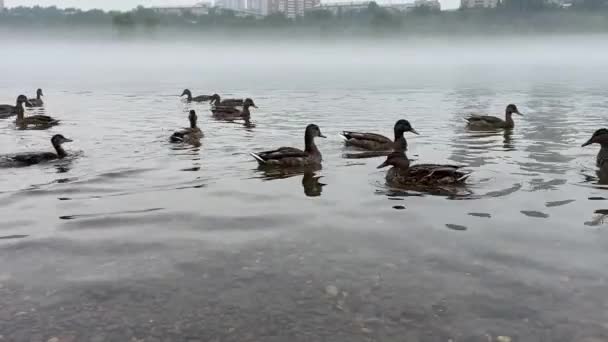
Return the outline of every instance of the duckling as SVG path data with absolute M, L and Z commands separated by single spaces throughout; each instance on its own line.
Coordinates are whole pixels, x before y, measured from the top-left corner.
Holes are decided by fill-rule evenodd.
M 505 113 L 505 120 L 492 116 L 479 116 L 475 115 L 467 118 L 467 128 L 475 130 L 482 130 L 505 129 L 510 129 L 514 127 L 514 122 L 512 118 L 512 114 L 517 114 L 523 117 L 523 114 L 519 112 L 517 106 L 513 104 L 509 104 L 506 108 Z
M 600 144 L 601 148 L 596 158 L 596 163 L 599 168 L 608 172 L 608 129 L 603 128 L 594 132 L 594 133 L 590 139 L 581 146 L 585 147 L 592 144 Z
M 387 157 L 386 161 L 377 167 L 379 169 L 389 166 L 393 166 L 386 174 L 387 184 L 417 188 L 429 188 L 453 185 L 461 185 L 469 177 L 470 173 L 459 171 L 463 166 L 435 164 L 421 164 L 410 166 L 410 162 L 404 152 L 393 152 Z
M 6 163 L 7 161 L 9 163 L 4 166 L 25 166 L 37 164 L 44 162 L 65 158 L 67 155 L 61 144 L 72 142 L 72 140 L 67 138 L 60 134 L 56 134 L 51 138 L 51 142 L 57 153 L 47 152 L 39 152 L 25 153 L 6 156 L 2 157 Z
M 22 104 L 21 106 L 17 107 L 17 117 L 15 122 L 17 126 L 21 129 L 25 129 L 29 126 L 35 126 L 35 128 L 47 128 L 59 124 L 59 120 L 53 119 L 52 117 L 44 115 L 36 115 L 25 117 L 24 115 L 25 111 Z
M 199 127 L 197 127 L 197 116 L 195 110 L 190 110 L 189 115 L 190 127 L 176 132 L 170 137 L 170 141 L 174 143 L 188 143 L 192 144 L 199 143 L 200 138 L 204 137 L 203 133 Z
M 222 100 L 220 96 L 218 94 L 214 94 L 212 95 L 211 104 L 212 104 L 217 107 L 230 107 L 243 106 L 245 101 L 248 100 L 252 100 L 250 99 L 224 99 Z
M 224 107 L 215 107 L 211 109 L 213 115 L 219 118 L 229 119 L 246 118 L 250 118 L 250 112 L 249 107 L 259 108 L 255 104 L 252 99 L 248 98 L 243 102 L 243 109 L 241 110 L 235 107 L 226 106 Z
M 344 131 L 341 135 L 345 140 L 345 145 L 371 151 L 403 151 L 407 150 L 407 142 L 404 136 L 404 132 L 410 132 L 418 135 L 419 134 L 411 125 L 409 121 L 401 119 L 397 121 L 394 126 L 394 141 L 389 138 L 379 134 Z
M 0 118 L 8 118 L 8 117 L 16 115 L 18 112 L 20 107 L 24 111 L 23 106 L 28 100 L 26 96 L 24 95 L 19 95 L 17 98 L 15 106 L 11 105 L 0 105 Z
M 30 98 L 25 104 L 26 107 L 39 107 L 43 106 L 44 103 L 42 99 L 42 96 L 44 96 L 42 89 L 38 88 L 36 94 L 36 98 L 32 99 Z
M 311 124 L 306 127 L 305 134 L 305 147 L 304 151 L 291 147 L 282 147 L 278 149 L 259 153 L 250 153 L 258 162 L 260 167 L 271 167 L 288 168 L 299 167 L 320 166 L 322 161 L 322 155 L 315 144 L 314 140 L 316 137 L 325 138 L 318 126 L 314 124 Z
M 202 95 L 194 97 L 193 97 L 191 92 L 189 89 L 185 89 L 180 97 L 187 96 L 187 101 L 190 102 L 206 102 L 211 100 L 213 96 L 209 95 Z

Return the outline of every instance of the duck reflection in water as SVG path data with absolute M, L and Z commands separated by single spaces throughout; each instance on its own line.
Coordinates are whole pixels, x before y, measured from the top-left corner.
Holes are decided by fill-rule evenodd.
M 274 180 L 291 178 L 302 175 L 302 179 L 301 183 L 305 194 L 308 197 L 319 197 L 322 195 L 323 187 L 328 185 L 320 182 L 321 176 L 316 175 L 316 171 L 320 171 L 321 167 L 305 167 L 307 168 L 289 169 L 267 169 L 259 168 L 259 171 L 263 173 L 263 180 Z

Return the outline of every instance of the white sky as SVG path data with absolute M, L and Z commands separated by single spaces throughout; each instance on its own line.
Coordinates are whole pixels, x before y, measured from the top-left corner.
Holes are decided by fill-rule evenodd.
M 101 8 L 107 10 L 111 9 L 124 10 L 132 9 L 138 5 L 151 6 L 174 5 L 188 5 L 196 3 L 196 0 L 5 0 L 5 5 L 8 7 L 21 6 L 32 6 L 37 5 L 44 6 L 73 7 L 86 9 L 97 8 Z M 460 5 L 460 0 L 440 0 L 443 9 L 456 8 Z M 378 3 L 391 2 L 391 0 L 379 0 Z M 406 2 L 402 0 L 392 0 L 392 2 Z M 331 0 L 331 2 L 339 1 L 341 0 Z M 405 0 L 409 2 L 413 0 Z

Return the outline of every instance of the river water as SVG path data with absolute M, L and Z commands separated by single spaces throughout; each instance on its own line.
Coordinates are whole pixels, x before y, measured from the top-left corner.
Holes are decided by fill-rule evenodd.
M 579 147 L 596 129 L 606 124 L 608 73 L 607 37 L 456 42 L 436 41 L 376 44 L 340 43 L 333 44 L 180 42 L 129 43 L 125 42 L 16 42 L 0 68 L 0 103 L 13 103 L 19 92 L 31 96 L 39 86 L 46 92 L 44 112 L 63 121 L 51 130 L 18 131 L 10 119 L 0 121 L 0 154 L 51 149 L 49 138 L 58 132 L 75 141 L 65 147 L 72 156 L 62 161 L 23 168 L 1 169 L 0 189 L 0 341 L 603 341 L 608 340 L 607 263 L 608 234 L 603 214 L 608 214 L 608 190 L 597 183 L 594 162 L 598 147 Z M 384 183 L 385 170 L 375 169 L 384 159 L 347 159 L 339 134 L 344 128 L 390 134 L 395 120 L 407 118 L 422 135 L 408 135 L 409 157 L 419 162 L 464 163 L 472 171 L 467 196 L 450 198 L 390 189 Z M 324 158 L 322 171 L 277 179 L 260 172 L 248 152 L 283 146 L 302 147 L 304 126 L 315 122 L 329 138 L 317 141 Z M 208 104 L 188 104 L 177 97 L 185 87 L 194 92 L 253 97 L 259 107 L 252 115 L 252 126 L 212 119 Z M 515 103 L 526 116 L 517 117 L 514 132 L 476 133 L 465 130 L 463 118 L 470 113 L 486 113 L 501 116 L 507 103 Z M 168 135 L 186 125 L 188 110 L 195 109 L 205 136 L 199 148 L 168 144 Z

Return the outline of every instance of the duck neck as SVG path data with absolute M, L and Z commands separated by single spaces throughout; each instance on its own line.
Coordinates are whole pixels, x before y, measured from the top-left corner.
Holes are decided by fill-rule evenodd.
M 397 172 L 404 172 L 404 173 L 408 172 L 410 166 L 410 162 L 405 153 L 403 153 L 403 157 L 401 158 L 393 165 Z
M 37 93 L 37 100 L 41 100 L 41 96 L 42 97 L 40 93 Z
M 314 140 L 314 136 L 310 134 L 305 134 L 305 152 L 309 153 L 310 154 L 318 154 L 319 152 Z
M 23 102 L 18 102 L 16 106 L 17 120 L 17 121 L 21 121 L 24 120 L 24 110 L 25 112 L 23 105 L 24 107 Z
M 191 129 L 195 129 L 197 128 L 197 124 L 196 120 L 190 120 L 190 127 Z
M 514 122 L 512 116 L 513 115 L 511 112 L 507 111 L 505 115 L 506 128 L 513 128 L 514 126 Z
M 247 104 L 243 106 L 242 114 L 245 116 L 250 116 L 250 111 L 249 109 L 251 105 Z
M 394 134 L 394 143 L 393 147 L 394 151 L 404 152 L 407 148 L 407 142 L 404 136 L 404 132 L 403 131 L 399 129 L 395 129 Z
M 608 142 L 606 143 L 600 143 L 601 147 L 601 148 L 597 156 L 597 162 L 598 166 L 602 165 L 604 162 L 608 160 Z
M 59 158 L 64 158 L 67 154 L 61 145 L 62 144 L 53 143 L 53 145 L 56 151 Z

